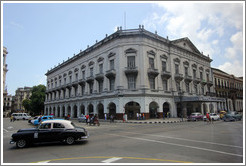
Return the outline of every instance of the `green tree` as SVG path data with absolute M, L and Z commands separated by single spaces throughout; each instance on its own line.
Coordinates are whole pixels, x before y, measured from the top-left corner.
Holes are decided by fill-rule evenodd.
M 22 102 L 22 104 L 24 107 L 26 111 L 31 111 L 31 100 L 29 99 L 24 99 Z
M 39 86 L 34 86 L 32 89 L 32 95 L 30 99 L 31 101 L 31 107 L 32 111 L 35 115 L 40 114 L 43 112 L 44 108 L 45 95 L 46 87 L 43 85 L 37 85 Z

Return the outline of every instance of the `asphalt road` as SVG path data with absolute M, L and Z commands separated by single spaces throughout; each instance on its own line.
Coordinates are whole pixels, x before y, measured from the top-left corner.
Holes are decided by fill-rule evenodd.
M 218 121 L 213 124 L 208 124 L 205 122 L 188 122 L 161 124 L 147 124 L 113 123 L 104 122 L 99 126 L 87 126 L 83 123 L 76 123 L 81 126 L 85 127 L 90 132 L 90 137 L 88 141 L 79 142 L 73 145 L 66 145 L 59 143 L 50 143 L 38 144 L 22 149 L 17 149 L 14 144 L 9 144 L 11 134 L 21 128 L 27 128 L 34 127 L 26 121 L 22 121 L 9 122 L 9 119 L 3 118 L 3 129 L 2 133 L 3 140 L 2 144 L 3 148 L 3 163 L 78 163 L 82 164 L 91 163 L 242 163 L 244 158 L 243 151 L 243 121 L 229 122 Z

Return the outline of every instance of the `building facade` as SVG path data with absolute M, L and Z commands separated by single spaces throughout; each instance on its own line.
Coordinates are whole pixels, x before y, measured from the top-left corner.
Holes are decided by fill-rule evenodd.
M 11 112 L 12 102 L 12 96 L 8 94 L 6 83 L 6 75 L 8 71 L 7 65 L 6 62 L 8 52 L 6 47 L 3 47 L 3 86 L 2 84 L 3 88 L 3 117 L 5 117 L 9 116 Z
M 217 112 L 217 106 L 216 104 L 219 99 L 209 94 L 215 94 L 210 64 L 212 60 L 198 51 L 198 50 L 188 38 L 184 38 L 171 41 L 167 38 L 163 38 L 156 33 L 152 33 L 139 26 L 139 29 L 124 30 L 120 27 L 116 32 L 109 36 L 107 34 L 104 39 L 92 46 L 74 56 L 46 73 L 47 79 L 47 85 L 45 107 L 45 114 L 54 114 L 55 116 L 62 117 L 69 114 L 73 117 L 77 117 L 81 114 L 94 113 L 99 115 L 99 118 L 103 118 L 104 114 L 115 115 L 118 119 L 122 119 L 123 114 L 127 114 L 128 119 L 135 119 L 137 113 L 144 114 L 146 119 L 150 118 L 163 117 L 163 114 L 170 112 L 171 117 L 185 117 L 193 112 Z
M 214 77 L 215 90 L 216 96 L 224 99 L 224 101 L 217 104 L 219 110 L 234 111 L 243 112 L 243 77 L 236 77 L 218 69 L 214 68 L 212 68 L 213 73 Z
M 31 96 L 32 88 L 30 87 L 26 87 L 22 88 L 18 88 L 15 93 L 14 102 L 14 108 L 15 110 L 13 111 L 18 112 L 24 112 L 25 110 L 24 105 L 23 107 L 22 103 L 24 99 L 29 99 Z

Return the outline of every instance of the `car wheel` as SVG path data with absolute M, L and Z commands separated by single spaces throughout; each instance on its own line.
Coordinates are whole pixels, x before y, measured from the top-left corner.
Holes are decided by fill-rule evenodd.
M 70 145 L 74 143 L 75 141 L 74 137 L 67 137 L 65 143 L 66 141 L 66 144 Z
M 23 148 L 27 146 L 27 141 L 25 139 L 21 139 L 16 142 L 16 147 L 19 148 Z

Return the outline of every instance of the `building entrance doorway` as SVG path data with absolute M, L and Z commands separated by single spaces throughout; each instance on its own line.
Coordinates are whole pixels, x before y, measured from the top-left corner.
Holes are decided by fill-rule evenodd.
M 116 117 L 116 105 L 114 103 L 110 103 L 108 107 L 109 111 L 109 116 L 112 115 L 115 117 Z
M 137 119 L 137 113 L 140 114 L 140 107 L 139 103 L 135 102 L 128 102 L 125 106 L 125 114 L 127 114 L 127 118 L 130 119 Z
M 152 118 L 159 118 L 158 115 L 158 113 L 157 112 L 159 107 L 157 103 L 155 102 L 151 102 L 149 106 L 149 117 Z
M 100 119 L 104 119 L 104 108 L 103 104 L 99 103 L 101 104 L 98 104 L 98 118 Z
M 167 112 L 168 114 L 168 111 L 170 116 L 170 112 L 169 103 L 165 102 L 163 105 L 163 113 L 165 116 L 166 118 L 167 116 Z

